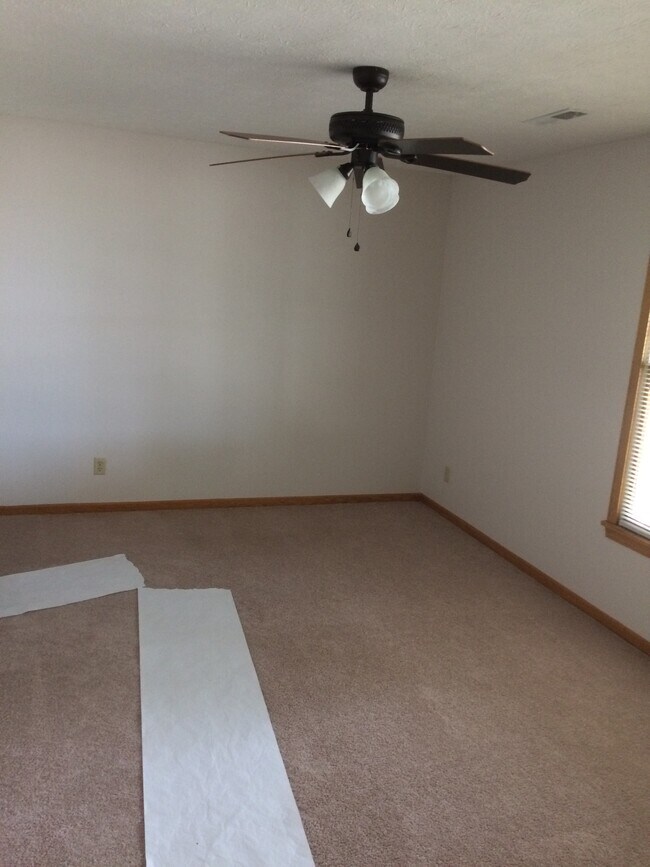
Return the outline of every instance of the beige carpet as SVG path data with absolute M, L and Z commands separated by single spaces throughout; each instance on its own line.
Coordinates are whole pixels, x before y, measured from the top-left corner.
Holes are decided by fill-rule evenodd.
M 641 653 L 541 587 L 419 503 L 12 517 L 0 518 L 0 575 L 121 553 L 133 561 L 152 587 L 226 587 L 232 590 L 318 867 L 513 865 L 648 867 L 650 814 L 650 662 Z M 119 867 L 143 864 L 136 595 L 126 593 L 0 621 L 1 729 L 1 794 L 0 865 L 5 867 L 64 865 Z

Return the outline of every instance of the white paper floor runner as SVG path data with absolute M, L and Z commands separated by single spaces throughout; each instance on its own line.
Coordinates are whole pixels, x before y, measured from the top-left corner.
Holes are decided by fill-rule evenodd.
M 198 865 L 221 867 L 313 867 L 313 861 L 231 593 L 227 590 L 146 590 L 139 590 L 140 655 L 146 859 L 148 867 L 191 867 Z
M 0 617 L 17 615 L 29 611 L 69 604 L 128 590 L 144 587 L 144 581 L 139 571 L 123 554 L 117 556 L 0 577 Z

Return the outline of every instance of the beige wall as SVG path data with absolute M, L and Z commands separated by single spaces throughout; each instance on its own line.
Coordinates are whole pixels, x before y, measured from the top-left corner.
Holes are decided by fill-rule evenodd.
M 436 287 L 430 278 L 440 267 L 449 188 L 447 177 L 401 171 L 402 202 L 391 214 L 362 219 L 360 254 L 347 237 L 349 198 L 345 192 L 330 212 L 307 182 L 308 175 L 325 168 L 325 161 L 301 159 L 208 168 L 209 162 L 248 155 L 243 149 L 46 122 L 5 119 L 1 126 L 0 269 L 0 491 L 3 504 L 50 502 L 409 491 L 417 489 L 425 423 Z M 107 476 L 92 476 L 92 456 L 107 457 Z
M 426 494 L 637 632 L 650 637 L 650 560 L 605 538 L 600 522 L 606 514 L 650 244 L 650 139 L 643 139 L 580 150 L 531 163 L 532 178 L 521 187 L 509 188 L 464 179 L 454 183 L 431 387 L 429 424 L 422 485 Z M 443 483 L 444 466 L 451 467 L 450 483 Z

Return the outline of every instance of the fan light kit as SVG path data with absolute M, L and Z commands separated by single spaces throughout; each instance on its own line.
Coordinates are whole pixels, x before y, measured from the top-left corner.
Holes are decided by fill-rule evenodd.
M 461 138 L 404 138 L 405 124 L 401 118 L 373 111 L 373 95 L 384 88 L 389 78 L 388 69 L 371 66 L 358 66 L 353 69 L 353 79 L 356 86 L 366 94 L 364 110 L 342 112 L 332 115 L 329 124 L 330 141 L 326 141 L 227 131 L 221 134 L 256 142 L 297 144 L 316 149 L 307 153 L 291 154 L 235 160 L 210 164 L 216 166 L 238 163 L 303 156 L 325 157 L 346 156 L 348 161 L 335 168 L 331 167 L 309 178 L 310 182 L 327 206 L 331 207 L 344 190 L 348 180 L 353 176 L 356 188 L 361 190 L 361 202 L 370 215 L 384 214 L 399 203 L 399 186 L 384 169 L 383 158 L 394 159 L 404 163 L 512 184 L 523 182 L 530 176 L 529 172 L 506 168 L 492 164 L 457 159 L 448 155 L 492 156 L 492 152 L 480 144 Z

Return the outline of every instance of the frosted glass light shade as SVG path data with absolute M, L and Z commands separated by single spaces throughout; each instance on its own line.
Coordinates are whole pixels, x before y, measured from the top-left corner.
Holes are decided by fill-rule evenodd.
M 309 181 L 330 209 L 345 187 L 347 178 L 336 168 L 330 168 L 309 178 Z
M 399 187 L 396 181 L 389 176 L 385 171 L 377 167 L 371 167 L 365 173 L 363 179 L 363 185 L 361 198 L 368 214 L 382 214 L 395 207 L 399 200 Z

